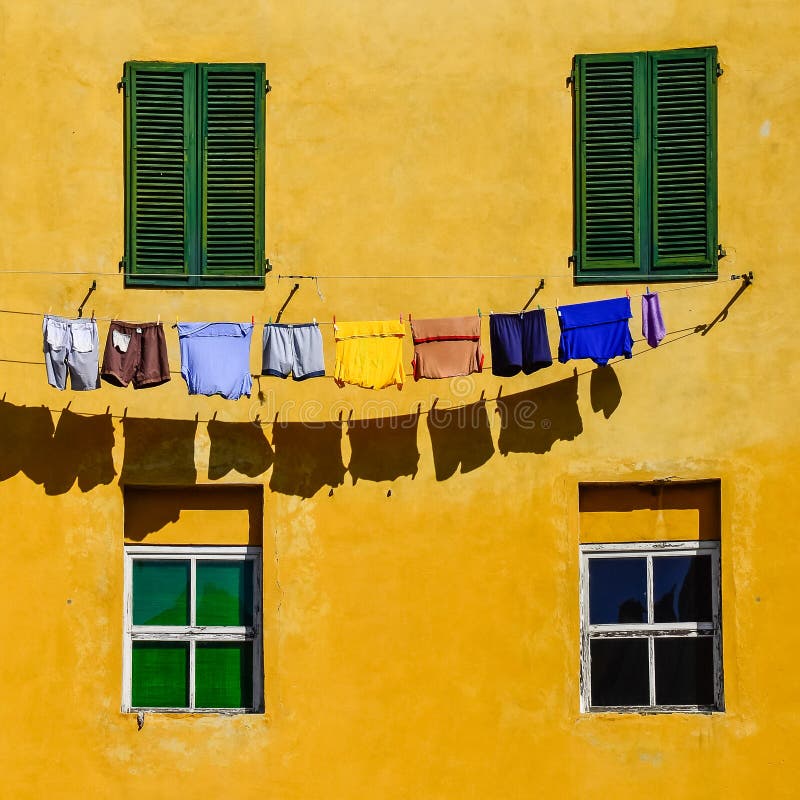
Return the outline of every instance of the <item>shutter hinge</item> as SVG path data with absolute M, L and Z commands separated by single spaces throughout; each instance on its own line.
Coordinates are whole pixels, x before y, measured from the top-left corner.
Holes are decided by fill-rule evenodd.
M 566 78 L 565 85 L 567 88 L 571 85 L 575 88 L 575 72 L 574 67 Z
M 127 259 L 124 257 L 119 261 L 118 266 L 118 272 L 122 272 L 127 270 Z
M 719 62 L 717 62 L 716 65 L 716 77 L 720 77 L 723 75 L 724 71 Z
M 127 83 L 125 77 L 123 76 L 117 84 L 117 89 L 118 93 L 125 89 L 127 95 Z
M 273 267 L 269 259 L 268 258 L 264 260 L 264 270 L 265 274 L 271 272 L 273 268 Z
M 721 244 L 717 244 L 717 255 L 718 259 L 721 259 L 727 257 L 727 253 L 723 246 Z
M 265 94 L 268 94 L 271 90 L 271 86 L 269 80 L 265 80 Z
M 577 267 L 577 262 L 578 256 L 577 251 L 573 251 L 573 252 L 568 258 L 568 264 L 571 264 L 573 268 Z

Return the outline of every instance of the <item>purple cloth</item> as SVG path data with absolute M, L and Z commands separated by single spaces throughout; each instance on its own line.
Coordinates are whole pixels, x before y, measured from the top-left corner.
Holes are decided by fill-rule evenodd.
M 658 293 L 650 293 L 642 295 L 642 333 L 646 340 L 651 347 L 657 347 L 666 334 L 666 330 L 662 315 Z

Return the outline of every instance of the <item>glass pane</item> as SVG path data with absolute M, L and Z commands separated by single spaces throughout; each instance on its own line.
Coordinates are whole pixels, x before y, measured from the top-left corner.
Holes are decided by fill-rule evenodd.
M 618 639 L 595 639 L 590 641 L 591 661 L 591 706 L 615 706 L 626 705 L 645 706 L 649 705 L 649 681 L 648 642 L 646 638 L 622 638 Z
M 711 570 L 711 557 L 707 555 L 695 556 L 653 557 L 654 610 L 654 622 L 696 622 L 712 620 Z
M 658 705 L 714 705 L 713 666 L 713 636 L 705 637 L 672 637 L 655 639 L 655 667 L 656 701 Z
M 133 707 L 165 707 L 184 708 L 189 706 L 188 676 L 189 670 L 189 642 L 152 642 L 137 641 L 132 643 L 132 693 L 131 702 Z
M 208 625 L 253 626 L 253 565 L 251 561 L 198 561 L 196 567 L 197 588 L 196 593 L 196 625 Z
M 640 623 L 647 622 L 646 604 L 646 558 L 589 558 L 590 624 L 631 623 Z
M 140 559 L 133 562 L 133 625 L 163 625 L 184 626 L 189 624 L 189 589 L 190 561 L 165 560 L 161 561 Z
M 252 655 L 252 642 L 218 642 L 196 644 L 195 687 L 195 703 L 197 708 L 251 708 L 253 704 Z

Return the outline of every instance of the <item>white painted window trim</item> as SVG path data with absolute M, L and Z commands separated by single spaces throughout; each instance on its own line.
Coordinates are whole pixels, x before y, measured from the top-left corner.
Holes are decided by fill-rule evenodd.
M 580 613 L 581 641 L 580 708 L 582 713 L 622 713 L 626 712 L 645 713 L 707 713 L 724 711 L 724 684 L 722 664 L 722 643 L 720 541 L 692 540 L 688 541 L 670 541 L 585 544 L 580 546 Z M 692 637 L 702 636 L 713 638 L 714 705 L 710 706 L 681 705 L 677 706 L 655 705 L 655 674 L 654 641 L 657 637 L 677 635 Z M 646 634 L 648 641 L 650 704 L 646 706 L 591 707 L 591 673 L 590 640 L 597 638 L 626 638 Z M 683 556 L 688 555 L 711 555 L 711 567 L 712 621 L 703 623 L 653 623 L 652 618 L 654 605 L 652 563 L 653 556 Z M 648 623 L 592 625 L 589 620 L 589 559 L 618 557 L 647 557 L 647 607 Z
M 136 546 L 124 547 L 123 661 L 122 692 L 122 713 L 143 711 L 150 713 L 235 714 L 264 712 L 263 692 L 262 548 L 247 546 Z M 195 644 L 199 642 L 228 641 L 252 641 L 253 706 L 249 708 L 195 708 Z M 189 641 L 189 707 L 138 707 L 131 704 L 132 677 L 131 673 L 132 641 Z M 133 601 L 133 563 L 135 559 L 158 560 L 190 560 L 190 626 L 134 626 L 132 621 Z M 196 626 L 196 561 L 224 561 L 250 561 L 253 565 L 253 626 Z

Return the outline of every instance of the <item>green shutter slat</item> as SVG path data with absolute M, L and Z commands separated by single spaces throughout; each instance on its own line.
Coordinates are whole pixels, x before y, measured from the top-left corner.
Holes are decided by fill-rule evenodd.
M 642 210 L 640 200 L 645 175 L 643 141 L 646 118 L 640 95 L 643 91 L 646 62 L 642 54 L 597 55 L 576 57 L 576 146 L 577 274 L 615 271 L 634 271 L 640 269 L 640 255 L 642 248 Z
M 180 277 L 187 275 L 195 247 L 192 206 L 196 176 L 195 140 L 196 88 L 194 66 L 185 64 L 129 63 L 126 67 L 126 253 L 129 277 L 143 276 L 147 282 L 151 276 Z
M 204 183 L 201 214 L 202 229 L 203 279 L 209 280 L 263 275 L 264 186 L 264 65 L 201 65 L 202 149 Z
M 653 222 L 653 270 L 681 271 L 686 270 L 696 274 L 699 268 L 713 271 L 716 264 L 716 169 L 715 148 L 716 126 L 716 50 L 712 48 L 650 53 L 650 86 L 652 110 L 652 131 L 650 148 Z

